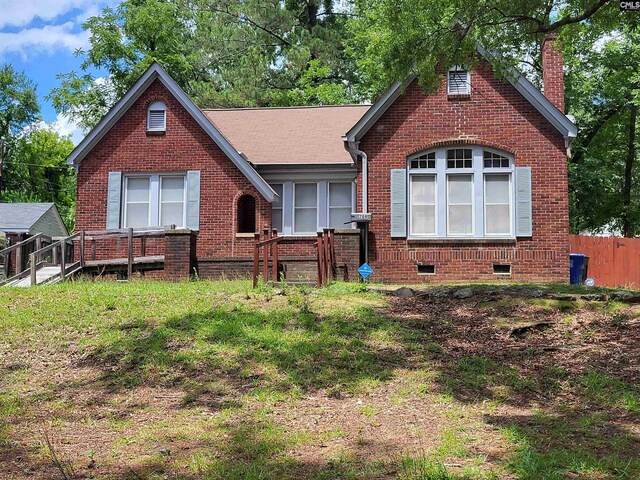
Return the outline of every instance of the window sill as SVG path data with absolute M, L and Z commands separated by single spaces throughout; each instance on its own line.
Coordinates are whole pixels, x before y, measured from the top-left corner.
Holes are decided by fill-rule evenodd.
M 451 101 L 463 101 L 472 99 L 470 94 L 447 94 L 447 99 Z
M 235 234 L 236 238 L 254 238 L 255 234 L 253 233 L 237 233 Z
M 483 245 L 494 245 L 498 244 L 503 245 L 516 245 L 516 238 L 414 238 L 409 237 L 406 242 L 411 243 L 436 244 L 460 244 Z
M 162 136 L 166 134 L 166 130 L 147 130 L 146 132 L 147 136 Z

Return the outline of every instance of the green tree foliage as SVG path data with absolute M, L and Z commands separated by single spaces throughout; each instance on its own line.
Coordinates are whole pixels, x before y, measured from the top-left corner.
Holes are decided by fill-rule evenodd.
M 69 138 L 62 136 L 51 129 L 39 125 L 20 135 L 16 142 L 16 146 L 12 156 L 5 166 L 4 185 L 2 193 L 2 201 L 9 202 L 54 202 L 68 228 L 73 230 L 75 211 L 75 175 L 72 167 L 67 164 L 66 158 L 73 149 L 73 144 Z
M 75 179 L 73 169 L 66 164 L 66 158 L 73 148 L 71 141 L 38 122 L 40 111 L 34 84 L 22 72 L 18 72 L 9 65 L 5 65 L 0 70 L 0 137 L 3 141 L 3 152 L 2 187 L 0 191 L 0 202 L 55 202 L 68 226 L 72 228 L 74 213 Z
M 580 127 L 580 133 L 573 146 L 570 167 L 571 216 L 572 231 L 600 231 L 604 228 L 621 232 L 626 236 L 640 236 L 640 169 L 638 165 L 637 128 L 631 128 L 638 124 L 637 111 L 640 104 L 640 30 L 635 26 L 627 26 L 591 41 L 588 30 L 566 42 L 568 74 L 567 79 L 567 97 L 570 103 L 570 110 Z
M 17 72 L 11 65 L 5 64 L 0 69 L 0 137 L 2 152 L 0 152 L 5 160 L 10 158 L 15 147 L 15 142 L 21 131 L 39 117 L 40 110 L 35 89 L 35 84 L 25 76 L 24 72 Z
M 354 32 L 354 52 L 359 60 L 358 64 L 366 79 L 365 88 L 376 94 L 395 80 L 406 77 L 411 73 L 417 73 L 422 85 L 428 90 L 438 86 L 438 69 L 446 66 L 477 61 L 476 45 L 480 44 L 498 55 L 497 70 L 505 73 L 508 67 L 518 64 L 531 74 L 534 81 L 541 70 L 540 53 L 544 34 L 562 32 L 588 24 L 591 29 L 611 29 L 620 24 L 622 16 L 612 0 L 483 0 L 471 2 L 464 0 L 433 1 L 427 0 L 357 0 L 358 11 L 362 14 L 362 20 L 353 24 Z
M 191 97 L 204 107 L 286 105 L 344 103 L 355 99 L 352 87 L 354 75 L 350 60 L 344 48 L 348 33 L 347 25 L 348 13 L 333 11 L 332 1 L 301 0 L 126 0 L 116 9 L 106 9 L 98 16 L 90 18 L 83 27 L 90 32 L 91 47 L 85 52 L 78 51 L 84 58 L 81 72 L 72 72 L 60 75 L 61 85 L 49 94 L 55 108 L 87 127 L 92 127 L 107 110 L 137 79 L 152 62 L 158 61 Z M 87 72 L 97 68 L 106 72 L 106 77 L 99 80 Z

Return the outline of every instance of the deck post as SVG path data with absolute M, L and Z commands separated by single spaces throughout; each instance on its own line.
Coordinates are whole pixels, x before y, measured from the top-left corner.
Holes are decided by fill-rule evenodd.
M 323 270 L 322 266 L 323 260 L 323 232 L 317 232 L 317 269 L 318 275 L 317 282 L 317 286 L 320 287 L 323 285 Z
M 260 233 L 255 232 L 254 237 L 254 253 L 253 276 L 253 288 L 256 288 L 258 284 L 259 268 L 259 249 L 258 244 L 260 241 Z
M 30 254 L 30 282 L 31 286 L 35 286 L 37 281 L 37 276 L 36 259 L 36 255 L 37 254 L 34 253 Z
M 279 281 L 278 274 L 278 241 L 274 241 L 271 246 L 272 252 L 272 277 L 274 284 Z M 277 238 L 277 229 L 273 228 L 272 231 L 272 238 Z
M 23 254 L 22 256 L 23 251 L 22 250 L 23 246 L 21 244 L 15 251 L 15 260 L 16 274 L 22 272 L 23 264 Z M 36 250 L 38 249 L 37 247 Z
M 265 245 L 263 248 L 263 282 L 266 284 L 268 280 L 268 273 L 269 250 L 269 246 Z M 269 228 L 263 228 L 263 240 L 269 240 Z
M 335 279 L 337 273 L 335 268 L 336 264 L 335 255 L 335 229 L 331 228 L 329 230 L 329 242 L 330 264 L 331 274 L 333 279 Z
M 60 241 L 60 266 L 61 272 L 60 274 L 63 281 L 65 280 L 66 260 L 66 238 L 65 238 L 61 240 Z
M 329 279 L 330 269 L 329 262 L 330 256 L 329 229 L 324 227 L 323 233 L 324 253 L 324 260 L 323 264 L 324 270 L 324 274 L 325 286 Z
M 81 268 L 84 268 L 85 264 L 85 232 L 83 229 L 80 233 L 80 255 L 79 253 L 80 258 L 79 259 Z
M 133 228 L 131 227 L 127 229 L 128 252 L 127 271 L 127 275 L 128 281 L 131 281 L 133 270 Z
M 96 259 L 96 242 L 95 238 L 92 238 L 91 241 L 91 258 L 94 262 Z

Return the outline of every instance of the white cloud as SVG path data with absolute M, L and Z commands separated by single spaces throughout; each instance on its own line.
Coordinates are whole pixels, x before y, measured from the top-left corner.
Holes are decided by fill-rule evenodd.
M 55 131 L 62 135 L 70 135 L 72 141 L 75 146 L 84 138 L 85 134 L 82 129 L 68 118 L 62 114 L 58 114 L 55 121 L 50 124 L 50 127 Z
M 41 52 L 52 52 L 56 50 L 63 49 L 72 51 L 78 48 L 88 47 L 89 33 L 85 31 L 74 31 L 74 22 L 68 22 L 60 25 L 49 25 L 39 28 L 30 28 L 24 29 L 18 32 L 0 32 L 0 57 L 7 53 L 19 53 L 26 57 L 28 53 L 36 51 Z
M 14 26 L 18 27 L 27 26 L 36 18 L 49 22 L 75 9 L 83 9 L 90 8 L 97 3 L 93 0 L 0 0 L 0 29 L 9 26 Z

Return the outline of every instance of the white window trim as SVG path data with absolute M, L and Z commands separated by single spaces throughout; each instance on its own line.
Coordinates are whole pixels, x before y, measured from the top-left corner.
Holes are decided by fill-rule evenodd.
M 407 157 L 407 204 L 408 240 L 426 240 L 433 239 L 454 240 L 458 239 L 463 240 L 473 239 L 512 240 L 516 238 L 515 233 L 515 160 L 512 154 L 479 145 L 469 145 L 464 147 L 450 146 L 427 150 Z M 486 211 L 485 174 L 510 174 L 510 234 L 486 234 Z M 432 175 L 436 177 L 436 235 L 413 234 L 412 230 L 411 179 L 412 175 Z M 448 178 L 449 174 L 472 174 L 472 208 L 473 234 L 466 235 L 458 234 L 449 234 L 448 195 Z M 473 168 L 447 168 L 446 151 L 454 148 L 472 148 Z M 511 167 L 484 167 L 483 152 L 487 150 L 508 157 Z M 411 160 L 431 152 L 436 152 L 436 169 L 411 169 Z
M 414 169 L 409 171 L 408 179 L 409 183 L 408 193 L 409 213 L 409 236 L 412 238 L 438 238 L 439 210 L 440 206 L 438 200 L 438 183 L 438 176 L 435 169 Z M 413 211 L 412 193 L 413 185 L 411 179 L 413 177 L 434 177 L 435 199 L 435 216 L 434 220 L 435 230 L 434 234 L 418 233 L 413 233 L 413 222 L 411 222 Z
M 329 226 L 330 224 L 330 213 L 332 208 L 341 208 L 343 209 L 347 207 L 351 209 L 350 213 L 353 213 L 354 206 L 355 204 L 354 200 L 355 196 L 355 187 L 354 182 L 344 181 L 327 181 L 327 194 L 326 225 Z M 350 199 L 351 197 L 351 204 L 347 206 L 331 206 L 330 195 L 330 184 L 350 184 L 351 190 Z M 354 228 L 353 223 L 349 225 L 345 225 L 338 227 L 331 227 L 334 228 Z
M 155 101 L 148 106 L 147 113 L 147 131 L 152 132 L 166 132 L 166 115 L 167 109 L 165 103 L 161 101 Z M 158 127 L 154 128 L 151 127 L 150 122 L 151 111 L 161 111 L 164 113 L 163 117 L 163 123 L 162 127 Z
M 164 172 L 162 173 L 129 173 L 123 174 L 124 181 L 122 183 L 122 187 L 123 191 L 121 196 L 123 204 L 122 210 L 123 214 L 120 222 L 121 228 L 125 228 L 127 217 L 127 191 L 128 193 L 127 183 L 130 178 L 149 178 L 149 202 L 148 227 L 161 227 L 160 223 L 161 215 L 161 177 L 184 177 L 183 202 L 183 219 L 182 226 L 186 225 L 187 195 L 186 172 Z
M 318 215 L 319 211 L 320 189 L 320 182 L 308 182 L 303 181 L 299 182 L 293 182 L 292 209 L 292 235 L 297 236 L 316 235 L 318 231 Z M 316 231 L 310 232 L 299 232 L 295 230 L 295 223 L 296 209 L 306 209 L 310 210 L 314 207 L 296 207 L 295 203 L 296 193 L 296 186 L 304 184 L 312 184 L 316 186 L 316 204 L 315 208 L 316 212 Z
M 471 95 L 471 74 L 470 70 L 467 66 L 461 65 L 457 65 L 449 68 L 447 72 L 447 95 Z M 450 86 L 450 79 L 449 72 L 460 72 L 462 71 L 466 71 L 466 87 L 467 91 L 463 93 L 459 92 L 452 92 Z

